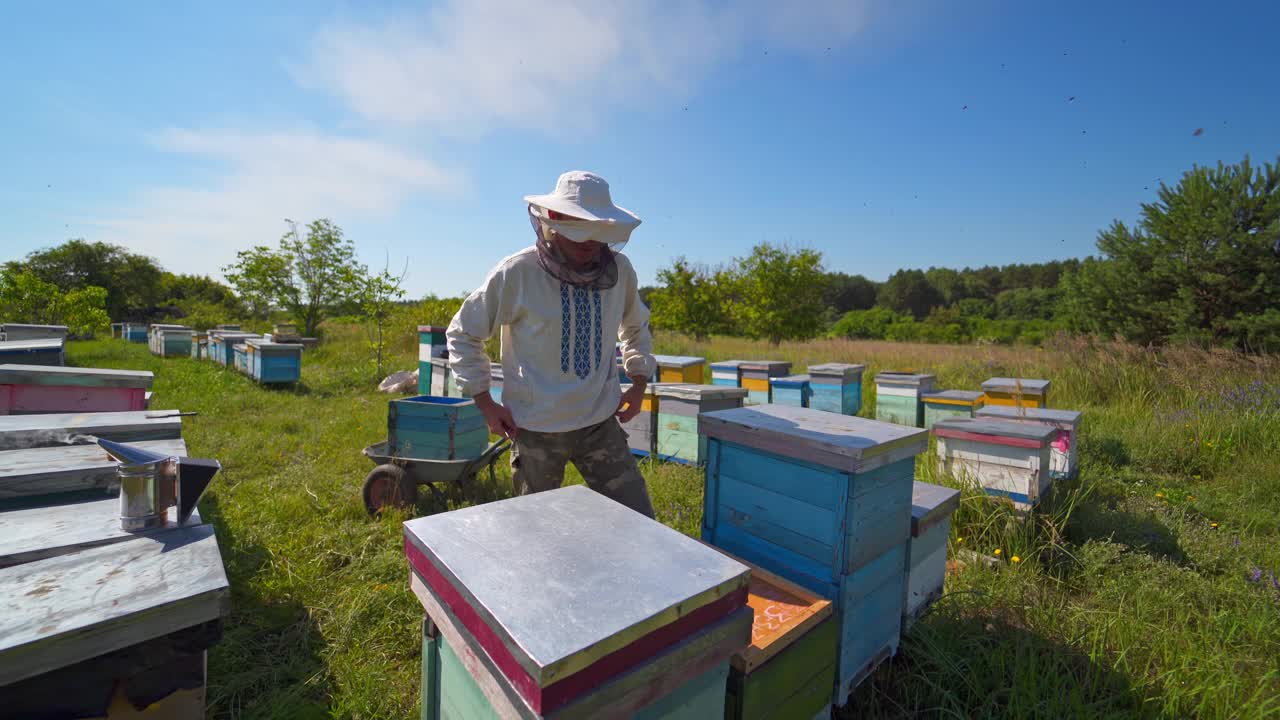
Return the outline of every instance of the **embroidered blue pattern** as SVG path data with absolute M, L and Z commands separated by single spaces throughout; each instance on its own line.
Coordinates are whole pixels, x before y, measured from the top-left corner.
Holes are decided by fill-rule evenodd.
M 566 283 L 561 283 L 560 293 L 561 297 L 562 324 L 561 341 L 561 367 L 562 373 L 568 373 L 570 369 L 569 359 L 570 330 L 572 321 L 570 312 L 569 287 Z
M 574 373 L 581 379 L 587 378 L 591 372 L 590 341 L 591 322 L 588 295 L 586 289 L 574 287 L 573 291 L 574 338 L 573 357 Z
M 594 367 L 597 371 L 600 366 L 602 358 L 602 329 L 603 325 L 602 318 L 602 312 L 601 295 L 599 289 L 592 290 L 594 326 Z

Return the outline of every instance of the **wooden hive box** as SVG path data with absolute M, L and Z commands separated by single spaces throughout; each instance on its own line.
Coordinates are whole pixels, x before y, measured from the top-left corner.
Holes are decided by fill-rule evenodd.
M 572 486 L 410 520 L 404 524 L 411 587 L 422 603 L 439 641 L 427 649 L 423 714 L 432 717 L 569 718 L 723 718 L 730 657 L 750 641 L 753 612 L 746 606 L 749 571 L 745 566 L 583 486 Z M 494 558 L 520 559 L 516 562 L 494 564 Z
M 951 418 L 972 418 L 977 410 L 983 406 L 984 393 L 975 391 L 955 390 L 945 390 L 921 393 L 921 401 L 924 407 L 924 429 L 930 429 L 938 421 Z
M 219 331 L 210 335 L 211 339 L 210 355 L 214 361 L 225 366 L 235 367 L 234 359 L 234 348 L 236 344 L 241 344 L 250 339 L 256 339 L 263 336 L 251 333 L 231 331 L 227 332 Z
M 977 417 L 1006 421 L 1032 423 L 1055 428 L 1058 434 L 1051 443 L 1050 464 L 1050 478 L 1055 479 L 1065 479 L 1077 477 L 1079 466 L 1077 455 L 1079 440 L 1079 431 L 1082 413 L 1077 411 L 1042 408 L 1015 407 L 998 405 L 980 409 L 977 413 Z
M 937 441 L 937 454 L 941 470 L 955 477 L 976 482 L 989 495 L 1007 498 L 1020 510 L 1028 510 L 1035 507 L 1051 485 L 1050 468 L 1051 444 L 1058 431 L 1052 427 L 982 418 L 945 420 L 935 424 L 932 431 Z
M 810 406 L 814 409 L 846 415 L 856 415 L 860 410 L 862 402 L 862 377 L 866 366 L 859 364 L 831 363 L 808 366 L 811 393 Z
M 630 420 L 621 424 L 627 436 L 628 446 L 634 455 L 647 458 L 656 452 L 659 399 L 657 393 L 660 385 L 649 383 L 646 388 L 640 412 Z M 632 386 L 628 379 L 621 387 L 624 393 Z
M 495 402 L 501 403 L 504 381 L 504 371 L 501 363 L 491 363 L 490 395 Z
M 931 374 L 923 374 L 892 372 L 881 372 L 875 377 L 876 391 L 876 420 L 914 427 L 922 427 L 924 420 L 924 408 L 920 398 L 922 394 L 932 391 L 936 377 Z
M 111 323 L 111 339 L 119 339 L 123 338 L 123 331 L 124 323 Z
M 140 411 L 145 409 L 145 392 L 151 387 L 154 377 L 150 371 L 128 371 L 122 370 L 5 364 L 0 366 L 0 415 L 42 413 L 101 412 Z
M 665 384 L 654 387 L 657 400 L 656 427 L 656 453 L 661 459 L 684 464 L 699 465 L 706 463 L 707 451 L 707 440 L 699 431 L 697 418 L 700 413 L 742 407 L 748 392 L 743 388 L 696 384 Z
M 771 403 L 801 407 L 810 407 L 811 393 L 810 377 L 806 375 L 792 375 L 770 379 Z
M 299 382 L 300 378 L 303 346 L 299 344 L 290 343 L 270 342 L 259 339 L 248 339 L 246 343 L 246 361 L 250 376 L 261 384 L 286 384 Z
M 29 501 L 33 498 L 72 494 L 78 496 L 89 496 L 118 498 L 117 462 L 96 444 L 84 444 L 8 450 L 0 451 L 0 509 L 13 502 Z M 130 443 L 148 450 L 170 456 L 187 456 L 184 440 L 178 438 Z
M 419 371 L 419 385 L 420 393 L 437 397 L 461 397 L 447 358 L 431 358 L 424 367 L 420 362 Z M 427 392 L 422 392 L 423 387 L 427 388 Z
M 0 341 L 0 363 L 49 366 L 64 366 L 64 339 L 37 339 L 33 340 Z
M 111 412 L 0 416 L 0 451 L 64 446 L 73 441 L 86 442 L 76 436 L 90 436 L 120 442 L 176 439 L 181 438 L 181 419 L 176 410 L 167 415 L 147 412 Z
M 143 343 L 147 341 L 148 335 L 146 324 L 138 323 L 123 323 L 122 336 L 126 341 Z
M 279 323 L 273 325 L 271 336 L 278 341 L 290 341 L 299 339 L 300 335 L 295 324 L 291 323 Z
M 950 534 L 951 516 L 959 505 L 959 491 L 953 489 L 916 481 L 913 486 L 911 525 L 911 538 L 908 550 L 903 623 L 903 633 L 942 595 L 946 573 L 947 543 Z
M 190 358 L 199 360 L 207 358 L 207 352 L 209 336 L 207 332 L 193 332 L 191 344 Z
M 12 323 L 4 323 L 0 328 L 0 332 L 4 333 L 5 341 L 13 341 L 47 339 L 65 339 L 68 333 L 68 328 L 64 325 L 47 325 Z
M 1047 407 L 1048 392 L 1051 384 L 1049 380 L 1018 378 L 994 377 L 982 382 L 982 388 L 986 395 L 985 404 L 990 405 L 1033 407 Z
M 771 389 L 771 378 L 787 376 L 790 372 L 791 363 L 784 361 L 744 361 L 739 366 L 741 373 L 741 387 L 748 389 L 747 405 L 753 404 L 762 405 L 772 402 Z
M 395 454 L 403 457 L 436 460 L 452 460 L 478 457 L 487 448 L 489 435 L 485 419 L 471 399 L 419 396 L 388 401 L 388 438 L 390 447 Z
M 247 345 L 243 343 L 237 343 L 232 346 L 233 358 L 233 365 L 236 370 L 247 375 L 249 374 L 247 350 Z
M 832 691 L 835 683 L 839 630 L 830 601 L 757 565 L 735 558 L 752 569 L 747 602 L 753 613 L 751 642 L 732 656 L 728 684 L 725 717 L 730 720 L 745 720 L 771 718 L 830 718 Z
M 179 326 L 153 326 L 155 330 L 153 353 L 163 357 L 191 356 L 191 345 L 194 331 L 190 328 Z
M 160 337 L 161 331 L 167 329 L 189 329 L 182 325 L 153 323 L 147 326 L 148 334 L 148 344 L 152 353 L 158 355 L 162 355 L 163 349 Z
M 421 325 L 417 327 L 419 340 L 419 393 L 426 393 L 432 392 L 431 386 L 432 364 L 432 359 L 448 359 L 446 327 L 427 325 Z
M 710 363 L 710 368 L 712 376 L 712 384 L 721 386 L 734 387 L 741 387 L 741 364 L 745 361 L 737 360 L 728 360 Z
M 840 658 L 832 702 L 842 706 L 854 686 L 896 650 L 899 642 L 915 457 L 927 448 L 927 433 L 922 430 L 816 410 L 776 405 L 766 405 L 701 414 L 700 429 L 708 438 L 702 538 L 833 601 L 840 628 Z
M 700 384 L 704 381 L 705 358 L 688 356 L 654 355 L 657 363 L 656 381 L 664 383 L 677 383 Z

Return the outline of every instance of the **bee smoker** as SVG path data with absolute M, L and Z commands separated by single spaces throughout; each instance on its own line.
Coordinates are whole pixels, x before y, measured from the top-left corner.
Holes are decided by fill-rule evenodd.
M 122 530 L 133 532 L 163 527 L 168 523 L 168 511 L 170 507 L 176 508 L 174 526 L 180 526 L 185 523 L 195 509 L 197 502 L 221 467 L 217 460 L 170 456 L 153 452 L 131 445 L 100 439 L 97 443 L 118 462 L 117 474 L 120 484 L 120 517 Z

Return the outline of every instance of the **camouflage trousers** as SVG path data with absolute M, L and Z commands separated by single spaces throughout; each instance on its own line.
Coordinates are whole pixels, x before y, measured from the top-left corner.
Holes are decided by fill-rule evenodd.
M 612 417 L 601 423 L 577 430 L 554 433 L 543 433 L 520 429 L 512 446 L 511 461 L 515 494 L 521 495 L 555 489 L 562 485 L 567 462 L 573 462 L 590 488 L 651 518 L 654 514 L 645 481 L 627 444 L 627 438 L 617 419 Z

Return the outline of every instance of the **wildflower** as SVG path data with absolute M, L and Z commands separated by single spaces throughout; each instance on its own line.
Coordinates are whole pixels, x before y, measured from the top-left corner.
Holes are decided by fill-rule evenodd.
M 1216 522 L 1211 522 L 1209 526 L 1213 529 L 1217 529 L 1220 525 Z
M 1260 582 L 1262 575 L 1262 569 L 1255 566 L 1252 570 L 1251 578 L 1251 582 L 1256 583 Z
M 1017 555 L 1013 555 L 1010 559 L 1011 561 L 1012 562 L 1016 564 L 1021 562 L 1021 558 Z
M 1233 546 L 1238 548 L 1240 543 L 1238 537 L 1233 538 Z
M 958 544 L 963 543 L 964 539 L 964 537 L 959 537 L 956 539 L 956 543 Z
M 1002 554 L 1002 550 L 1000 548 L 996 548 L 994 551 L 994 555 L 998 557 Z
M 1270 580 L 1272 585 L 1275 589 L 1280 590 L 1280 578 L 1277 578 L 1273 573 L 1268 573 Z
M 1188 495 L 1187 499 L 1190 501 L 1194 501 L 1196 498 L 1196 496 L 1192 495 Z
M 1154 497 L 1160 498 L 1164 498 L 1165 496 L 1163 492 L 1156 492 Z

